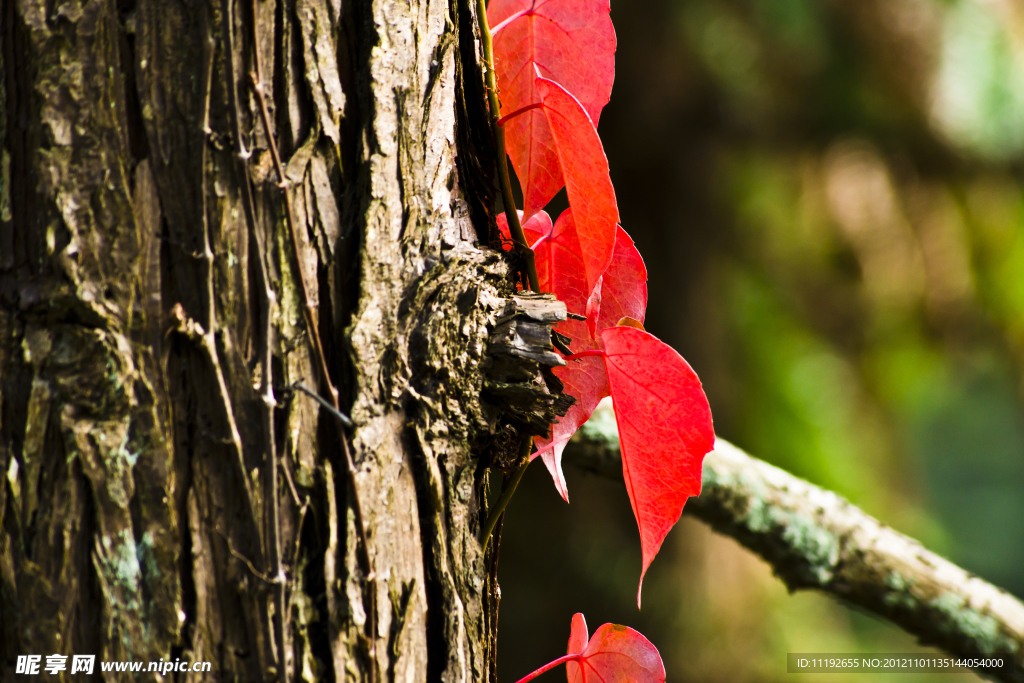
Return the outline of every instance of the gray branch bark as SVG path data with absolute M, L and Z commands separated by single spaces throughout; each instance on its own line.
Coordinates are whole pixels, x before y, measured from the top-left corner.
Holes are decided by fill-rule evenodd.
M 1009 683 L 1024 682 L 1024 603 L 921 546 L 918 542 L 884 525 L 840 497 L 750 456 L 720 438 L 714 451 L 705 458 L 701 496 L 689 499 L 684 511 L 737 541 L 766 560 L 790 590 L 817 589 L 890 620 L 926 643 L 955 654 L 1005 654 L 1014 658 L 1015 668 L 1001 678 Z M 566 461 L 591 472 L 622 480 L 622 467 L 613 407 L 603 403 L 565 451 Z

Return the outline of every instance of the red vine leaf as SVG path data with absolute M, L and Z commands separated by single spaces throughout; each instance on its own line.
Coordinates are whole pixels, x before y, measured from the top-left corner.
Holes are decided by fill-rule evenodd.
M 567 654 L 582 654 L 588 643 L 589 637 L 588 629 L 583 613 L 577 613 L 572 617 L 571 627 L 571 631 L 567 649 Z M 580 664 L 576 661 L 568 661 L 566 664 L 566 671 L 569 683 L 574 683 L 580 672 Z
M 552 222 L 550 216 L 544 211 L 540 211 L 524 221 L 524 211 L 517 210 L 527 241 L 531 247 L 539 240 L 552 232 Z M 503 212 L 497 215 L 496 220 L 499 231 L 503 239 L 509 242 L 514 242 L 509 229 L 506 214 Z M 550 282 L 546 282 L 539 273 L 541 290 L 549 291 Z M 538 260 L 538 269 L 540 264 Z
M 570 361 L 568 367 L 556 368 L 555 373 L 565 384 L 565 393 L 576 398 L 576 402 L 558 422 L 552 426 L 552 435 L 546 438 L 534 437 L 537 450 L 532 457 L 542 457 L 545 465 L 551 475 L 557 490 L 565 501 L 569 501 L 567 486 L 561 464 L 563 452 L 571 437 L 591 416 L 602 398 L 610 394 L 607 375 L 600 358 L 585 358 L 578 361 Z M 573 322 L 574 325 L 584 326 L 583 322 Z
M 686 361 L 673 349 L 649 333 L 630 327 L 613 327 L 602 332 L 606 355 L 605 360 L 619 433 L 624 479 L 640 532 L 642 552 L 642 569 L 637 598 L 639 607 L 643 577 L 671 528 L 678 520 L 688 497 L 699 495 L 701 488 L 701 469 L 704 456 L 714 448 L 714 432 L 710 408 L 698 377 Z
M 642 323 L 645 317 L 648 293 L 646 267 L 633 241 L 620 225 L 617 229 L 616 241 L 611 264 L 602 276 L 599 294 L 600 298 L 597 307 L 588 302 L 588 322 L 589 320 L 589 309 L 592 305 L 596 310 L 592 335 L 600 342 L 600 332 L 607 328 L 616 326 L 621 318 L 626 317 L 632 318 Z
M 583 315 L 586 307 L 587 293 L 583 259 L 580 253 L 580 247 L 570 209 L 566 210 L 552 227 L 550 216 L 544 211 L 539 212 L 523 223 L 523 230 L 534 252 L 539 284 L 542 291 L 549 292 L 565 303 L 569 312 Z M 509 233 L 505 216 L 501 213 L 496 221 L 503 236 L 507 237 Z
M 537 73 L 561 84 L 578 99 L 595 125 L 610 96 L 614 77 L 615 34 L 609 14 L 609 0 L 491 0 L 487 13 L 494 40 L 495 71 L 500 88 L 501 114 L 505 116 L 541 101 L 534 80 Z M 564 184 L 553 137 L 542 111 L 532 110 L 508 121 L 506 125 L 507 149 L 524 191 L 525 214 L 530 217 L 545 206 Z
M 536 87 L 543 105 L 542 109 L 552 131 L 581 250 L 588 291 L 593 289 L 598 279 L 609 265 L 614 247 L 619 216 L 615 194 L 610 178 L 608 163 L 601 141 L 591 120 L 578 101 L 559 84 L 543 78 L 536 78 Z
M 537 221 L 538 217 L 547 215 L 543 210 L 530 219 L 524 227 L 528 239 L 534 240 L 533 246 L 541 289 L 552 293 L 567 306 L 568 312 L 580 315 L 586 314 L 588 291 L 572 210 L 567 210 L 561 215 L 548 233 L 535 233 L 528 229 L 543 225 L 543 220 Z M 561 467 L 561 454 L 570 437 L 591 415 L 601 398 L 608 393 L 607 380 L 603 366 L 599 359 L 589 359 L 555 370 L 556 374 L 566 384 L 565 392 L 578 400 L 553 427 L 551 438 L 536 438 L 538 451 L 533 457 L 542 457 L 560 495 L 568 502 L 568 490 Z M 558 331 L 570 337 L 572 351 L 600 348 L 588 331 L 586 322 L 569 320 L 558 325 Z M 504 221 L 499 221 L 500 229 Z
M 581 655 L 578 663 L 570 661 L 566 663 L 568 683 L 664 683 L 666 676 L 664 666 L 657 648 L 640 633 L 628 627 L 609 623 L 600 626 L 586 645 L 577 651 Z M 573 647 L 577 646 L 579 635 L 586 636 L 586 625 L 582 614 L 577 613 L 573 618 L 568 654 L 575 654 Z
M 599 627 L 592 638 L 588 642 L 586 623 L 582 614 L 578 612 L 573 618 L 567 654 L 550 662 L 520 679 L 517 683 L 527 683 L 542 674 L 562 664 L 566 664 L 568 683 L 664 683 L 666 676 L 664 666 L 657 648 L 640 633 L 628 627 L 607 623 Z
M 542 289 L 545 285 L 545 273 L 551 273 L 550 291 L 566 304 L 569 312 L 588 315 L 588 322 L 570 320 L 558 325 L 558 331 L 570 337 L 573 353 L 603 349 L 601 336 L 591 334 L 590 326 L 593 322 L 598 331 L 614 325 L 622 316 L 643 318 L 647 300 L 646 270 L 633 242 L 623 228 L 618 227 L 615 247 L 611 263 L 601 278 L 602 305 L 592 320 L 594 296 L 586 297 L 581 263 L 572 210 L 568 210 L 560 216 L 548 238 L 534 245 Z M 601 358 L 582 358 L 554 371 L 565 385 L 565 392 L 578 400 L 552 429 L 550 438 L 535 438 L 538 450 L 534 457 L 542 457 L 560 495 L 568 502 L 568 492 L 561 466 L 562 453 L 569 440 L 579 427 L 588 420 L 602 398 L 610 394 L 606 370 Z

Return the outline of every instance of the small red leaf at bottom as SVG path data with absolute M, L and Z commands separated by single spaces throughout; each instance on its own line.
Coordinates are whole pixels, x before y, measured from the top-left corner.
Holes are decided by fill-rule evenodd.
M 589 639 L 589 635 L 587 625 L 583 613 L 577 613 L 573 616 L 570 636 L 567 649 L 567 654 L 580 654 L 584 651 Z M 579 663 L 574 661 L 566 662 L 566 668 L 568 683 L 577 683 L 577 680 L 581 673 Z
M 657 648 L 640 633 L 628 627 L 609 623 L 600 626 L 583 649 L 574 676 L 572 670 L 573 662 L 567 662 L 570 683 L 664 683 L 666 676 L 664 666 Z M 577 614 L 573 620 L 573 635 L 570 639 L 570 648 L 573 644 L 576 634 L 577 616 L 582 623 L 582 614 Z
M 698 377 L 686 361 L 672 348 L 647 332 L 630 327 L 606 328 L 602 333 L 606 355 L 605 362 L 620 438 L 624 480 L 640 533 L 642 549 L 642 570 L 637 599 L 639 608 L 643 577 L 669 531 L 679 518 L 687 497 L 700 494 L 703 457 L 714 448 L 714 432 L 710 408 Z
M 542 674 L 564 663 L 567 668 L 568 683 L 664 683 L 666 676 L 664 666 L 657 648 L 640 633 L 628 627 L 609 623 L 602 625 L 588 642 L 586 622 L 582 614 L 578 612 L 573 618 L 567 654 L 552 661 L 520 679 L 517 683 L 527 683 Z

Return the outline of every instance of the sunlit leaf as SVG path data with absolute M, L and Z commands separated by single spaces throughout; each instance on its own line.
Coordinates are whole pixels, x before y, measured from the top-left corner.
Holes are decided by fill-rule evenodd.
M 642 552 L 642 569 L 637 599 L 639 605 L 643 578 L 669 531 L 679 519 L 687 498 L 700 494 L 703 457 L 714 448 L 714 432 L 710 408 L 697 375 L 679 353 L 649 333 L 630 327 L 613 327 L 602 332 L 605 349 L 605 361 L 620 439 L 624 480 L 640 533 Z
M 495 68 L 500 91 L 501 112 L 504 116 L 540 102 L 534 79 L 537 73 L 561 84 L 580 102 L 595 125 L 610 96 L 614 75 L 615 34 L 609 14 L 609 0 L 492 0 L 487 12 L 494 39 Z M 553 137 L 543 112 L 532 110 L 510 120 L 506 126 L 507 149 L 524 191 L 526 216 L 531 216 L 545 206 L 564 184 Z

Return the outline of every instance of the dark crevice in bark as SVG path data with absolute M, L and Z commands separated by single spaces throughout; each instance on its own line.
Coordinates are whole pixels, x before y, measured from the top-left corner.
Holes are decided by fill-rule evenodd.
M 333 363 L 331 369 L 337 379 L 341 409 L 349 414 L 355 398 L 355 390 L 351 351 L 346 336 L 336 332 L 348 332 L 359 301 L 360 284 L 362 277 L 361 262 L 358 256 L 363 246 L 361 230 L 351 229 L 348 236 L 343 234 L 336 247 L 333 287 L 324 291 L 332 292 L 335 334 L 328 335 L 324 338 L 325 352 Z M 342 199 L 342 226 L 354 225 L 357 220 L 355 212 L 349 206 L 356 202 L 350 197 L 351 190 L 347 188 Z
M 500 601 L 501 596 L 498 578 L 503 520 L 503 515 L 498 521 L 491 538 L 485 559 L 487 568 L 483 602 L 484 612 L 485 640 L 484 645 L 488 664 L 487 683 L 497 683 L 497 641 Z M 503 447 L 514 451 L 517 455 L 520 449 L 522 436 L 504 418 L 490 436 L 489 440 L 478 443 L 474 448 L 474 452 L 478 453 L 475 490 L 480 504 L 480 520 L 486 520 L 491 511 L 489 495 L 491 487 L 492 471 L 502 469 L 494 464 L 501 458 L 495 452 Z
M 497 193 L 495 175 L 497 154 L 486 104 L 487 100 L 477 39 L 477 24 L 471 0 L 457 0 L 458 56 L 456 63 L 456 115 L 457 153 L 456 160 L 460 184 L 463 193 L 471 208 L 471 215 L 480 243 L 497 249 L 501 248 L 494 212 Z
M 194 522 L 188 500 L 192 492 L 194 474 L 193 463 L 187 448 L 196 438 L 196 421 L 183 409 L 193 403 L 185 397 L 184 379 L 185 367 L 177 361 L 183 351 L 183 340 L 171 336 L 168 352 L 169 360 L 167 364 L 169 398 L 178 406 L 174 414 L 174 455 L 173 466 L 176 485 L 174 503 L 179 524 L 181 549 L 176 566 L 180 578 L 181 594 L 181 608 L 184 618 L 181 622 L 177 641 L 184 651 L 195 648 L 193 636 L 197 625 L 198 613 L 198 603 L 192 530 Z M 164 279 L 165 284 L 171 282 L 169 277 Z
M 329 544 L 329 512 L 322 507 L 327 498 L 322 472 L 318 472 L 314 487 L 310 492 L 311 506 L 303 533 L 303 542 L 305 563 L 304 576 L 304 583 L 307 594 L 311 597 L 319 627 L 309 629 L 310 646 L 312 654 L 317 661 L 325 665 L 321 675 L 324 683 L 334 683 L 336 679 L 333 668 L 328 665 L 332 658 L 328 628 L 325 622 L 330 616 L 327 592 L 334 588 L 327 585 L 324 567 L 324 560 Z
M 333 293 L 334 333 L 324 338 L 338 390 L 342 411 L 349 413 L 356 399 L 356 385 L 352 351 L 348 338 L 362 296 L 363 266 L 361 255 L 365 245 L 365 213 L 369 201 L 367 190 L 370 183 L 370 171 L 363 158 L 368 154 L 368 139 L 363 135 L 370 120 L 367 101 L 371 97 L 364 68 L 370 47 L 358 27 L 365 24 L 365 9 L 360 2 L 342 2 L 341 29 L 339 33 L 339 73 L 346 97 L 346 107 L 340 125 L 341 140 L 338 150 L 340 161 L 339 180 L 342 185 L 339 195 L 340 232 L 335 251 L 333 287 L 320 291 Z
M 296 0 L 283 0 L 277 4 L 277 28 L 274 73 L 274 92 L 279 94 L 276 115 L 282 154 L 287 158 L 303 144 L 316 124 L 312 94 L 306 80 L 303 76 L 304 63 L 301 25 L 298 15 L 299 7 Z M 293 100 L 298 107 L 300 126 L 296 131 L 291 124 L 288 110 Z
M 17 643 L 20 627 L 20 612 L 17 602 L 16 586 L 10 580 L 7 567 L 3 567 L 4 572 L 0 572 L 0 605 L 6 618 L 0 620 L 0 660 L 9 670 L 16 660 L 18 652 Z M 6 534 L 6 548 L 0 546 L 0 550 L 6 550 L 10 557 L 11 564 L 16 566 L 22 563 L 22 555 L 19 541 L 20 531 L 18 521 L 19 511 L 15 509 L 14 492 L 11 484 L 5 477 L 0 484 L 3 488 L 4 500 L 0 513 L 0 534 Z
M 345 336 L 339 332 L 345 328 L 340 325 L 335 313 L 341 306 L 335 302 L 341 296 L 333 285 L 332 278 L 344 264 L 337 260 L 342 254 L 341 248 L 335 248 L 336 261 L 330 268 L 319 266 L 317 270 L 317 287 L 320 294 L 320 302 L 318 320 L 319 331 L 332 379 L 337 378 L 335 385 L 339 393 L 340 409 L 347 414 L 351 405 L 351 397 L 346 400 L 345 379 L 353 374 L 348 366 L 351 361 L 347 352 Z M 353 314 L 350 308 L 345 313 L 345 322 Z M 340 453 L 341 446 L 336 436 L 334 440 Z
M 134 25 L 137 0 L 118 0 L 119 22 L 118 39 L 120 75 L 123 83 L 122 90 L 124 98 L 124 115 L 129 154 L 136 162 L 149 156 L 149 146 L 145 131 L 135 72 L 136 57 L 135 50 L 135 34 Z M 132 24 L 131 30 L 127 29 Z
M 35 118 L 30 110 L 30 90 L 33 77 L 31 62 L 25 59 L 27 52 L 25 30 L 17 17 L 15 1 L 4 2 L 4 34 L 3 39 L 5 78 L 6 115 L 7 127 L 5 145 L 10 154 L 10 188 L 9 193 L 11 221 L 0 223 L 0 275 L 7 271 L 14 277 L 0 277 L 0 300 L 5 301 L 12 307 L 17 305 L 19 274 L 22 278 L 38 271 L 43 267 L 28 238 L 36 211 L 34 186 L 36 181 L 33 165 L 28 162 L 29 151 L 38 144 L 38 127 L 31 125 Z
M 181 551 L 178 564 L 178 569 L 181 580 L 181 608 L 185 618 L 181 622 L 180 630 L 175 648 L 180 652 L 193 647 L 193 633 L 196 626 L 197 611 L 196 607 L 197 599 L 193 568 L 194 562 L 192 538 L 190 533 L 191 519 L 183 497 L 182 504 L 179 508 L 179 523 L 183 531 L 181 535 Z M 189 490 L 187 482 L 183 482 L 185 491 Z
M 0 407 L 0 423 L 5 427 L 0 434 L 0 453 L 17 462 L 20 471 L 25 468 L 24 453 L 26 431 L 28 427 L 28 397 L 30 393 L 32 381 L 32 371 L 19 355 L 10 357 L 8 366 L 0 369 L 0 391 L 4 399 Z M 18 553 L 24 552 L 24 540 L 21 528 L 15 527 L 17 531 L 8 536 L 14 541 L 14 550 Z M 22 528 L 24 508 L 13 510 L 14 517 L 5 517 L 5 523 L 19 522 Z M 8 497 L 8 505 L 14 506 L 17 499 L 12 495 Z M 10 466 L 10 462 L 4 462 L 5 473 Z M 21 330 L 10 329 L 13 338 L 16 331 L 20 334 Z M 7 311 L 0 311 L 0 315 L 4 315 Z
M 403 441 L 411 457 L 419 516 L 424 522 L 420 528 L 420 532 L 425 580 L 426 604 L 427 604 L 425 630 L 427 653 L 426 681 L 441 681 L 449 660 L 449 648 L 447 640 L 447 616 L 442 607 L 448 603 L 447 591 L 451 589 L 445 585 L 446 578 L 437 571 L 441 564 L 434 555 L 438 530 L 425 521 L 434 518 L 436 511 L 433 507 L 441 502 L 430 488 L 431 473 L 427 460 L 430 456 L 424 452 L 416 435 L 406 432 Z M 416 404 L 410 400 L 406 406 L 410 416 L 416 416 L 418 411 Z
M 500 546 L 503 527 L 503 516 L 499 521 L 493 533 L 493 546 L 492 555 L 493 559 L 488 575 L 487 590 L 488 622 L 487 647 L 489 663 L 488 679 L 490 683 L 498 683 L 498 664 L 497 660 L 498 648 L 498 633 L 501 593 L 497 575 L 500 558 Z
M 82 577 L 76 610 L 76 631 L 74 639 L 74 648 L 83 652 L 101 652 L 103 648 L 102 637 L 102 609 L 103 595 L 99 589 L 100 579 L 94 563 L 91 546 L 95 541 L 97 511 L 95 497 L 91 490 L 84 485 L 85 477 L 80 463 L 76 460 L 74 478 L 82 483 L 85 491 L 82 522 L 86 525 L 79 532 L 79 550 L 76 554 L 78 565 L 78 575 Z

